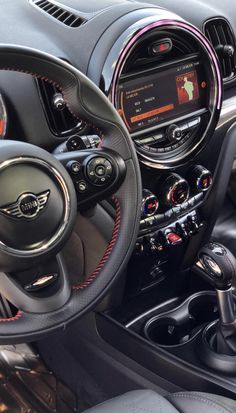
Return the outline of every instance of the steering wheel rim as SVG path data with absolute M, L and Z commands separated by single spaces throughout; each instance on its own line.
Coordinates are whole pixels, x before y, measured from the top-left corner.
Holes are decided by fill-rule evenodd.
M 83 283 L 74 285 L 70 292 L 69 299 L 57 309 L 41 314 L 20 309 L 14 318 L 0 319 L 0 343 L 15 343 L 35 340 L 49 333 L 65 327 L 69 323 L 93 308 L 106 293 L 112 284 L 123 271 L 132 252 L 138 232 L 141 207 L 141 181 L 139 164 L 133 143 L 126 128 L 116 110 L 100 90 L 82 73 L 67 63 L 46 53 L 26 47 L 7 45 L 0 45 L 0 70 L 8 70 L 26 73 L 54 84 L 62 93 L 69 109 L 74 115 L 94 127 L 98 132 L 102 139 L 100 151 L 114 151 L 125 164 L 126 172 L 122 182 L 113 197 L 116 215 L 112 237 L 102 258 L 96 269 Z M 3 285 L 6 274 L 0 273 L 0 292 L 6 295 Z

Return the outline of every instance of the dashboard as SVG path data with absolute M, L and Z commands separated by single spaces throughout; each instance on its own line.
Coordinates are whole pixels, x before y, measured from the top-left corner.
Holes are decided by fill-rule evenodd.
M 146 2 L 126 0 L 60 0 L 0 0 L 3 17 L 0 28 L 1 42 L 18 44 L 40 49 L 65 60 L 83 72 L 98 85 L 115 107 L 122 118 L 133 140 L 140 162 L 143 184 L 143 202 L 140 225 L 140 233 L 130 266 L 140 280 L 134 289 L 144 289 L 156 282 L 167 272 L 184 262 L 185 268 L 189 265 L 196 250 L 217 216 L 217 212 L 209 207 L 217 186 L 217 169 L 225 135 L 236 118 L 236 55 L 235 50 L 236 4 L 230 0 L 225 0 L 224 4 L 218 0 L 190 0 L 184 5 L 174 0 L 151 0 Z M 26 141 L 42 147 L 54 153 L 99 147 L 100 137 L 90 126 L 75 118 L 68 110 L 63 97 L 55 86 L 25 74 L 2 71 L 0 75 L 0 137 Z M 226 188 L 221 193 L 219 203 L 223 201 Z

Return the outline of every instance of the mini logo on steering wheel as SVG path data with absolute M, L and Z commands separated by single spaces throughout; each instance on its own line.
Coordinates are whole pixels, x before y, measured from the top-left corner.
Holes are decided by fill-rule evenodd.
M 22 219 L 22 218 L 29 219 L 36 218 L 39 214 L 45 207 L 48 201 L 50 193 L 50 190 L 48 190 L 43 192 L 36 195 L 32 193 L 25 193 L 19 196 L 16 202 L 5 206 L 0 208 L 0 212 L 4 213 L 4 214 L 13 218 Z

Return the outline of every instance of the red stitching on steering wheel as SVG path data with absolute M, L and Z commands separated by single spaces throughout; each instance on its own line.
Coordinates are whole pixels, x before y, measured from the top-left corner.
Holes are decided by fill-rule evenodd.
M 78 290 L 83 289 L 89 286 L 92 282 L 98 275 L 104 266 L 106 262 L 107 262 L 112 251 L 117 239 L 119 231 L 121 218 L 121 214 L 120 205 L 118 199 L 114 196 L 113 195 L 114 204 L 115 202 L 116 212 L 116 216 L 115 223 L 111 240 L 108 245 L 104 254 L 100 262 L 94 272 L 83 282 L 81 284 L 75 285 L 71 288 Z
M 71 288 L 78 290 L 83 289 L 89 286 L 92 282 L 98 275 L 108 260 L 118 236 L 120 225 L 121 216 L 120 205 L 118 199 L 113 196 L 114 201 L 116 209 L 116 218 L 112 236 L 111 240 L 108 245 L 104 254 L 98 266 L 95 270 L 83 283 L 76 285 Z M 56 82 L 46 77 L 36 73 L 31 72 L 26 70 L 8 67 L 9 68 L 1 68 L 0 70 L 13 71 L 28 74 L 40 79 L 53 85 L 59 89 L 63 94 L 63 88 Z M 0 318 L 0 322 L 7 322 L 16 321 L 22 317 L 23 313 L 20 309 L 15 316 L 10 318 Z M 104 136 L 103 131 L 93 125 L 86 122 L 89 125 L 95 130 L 96 130 L 100 137 L 103 142 Z M 81 119 L 75 114 L 74 114 L 67 100 L 66 105 L 68 109 L 71 113 L 74 116 L 78 119 Z M 102 147 L 102 143 L 98 146 Z
M 48 83 L 53 85 L 59 89 L 62 93 L 64 98 L 64 95 L 63 88 L 56 82 L 50 79 L 49 78 L 36 73 L 32 72 L 22 69 L 12 68 L 10 67 L 4 68 L 2 66 L 0 70 L 13 71 L 31 75 L 32 76 L 35 78 L 38 78 Z M 101 147 L 103 142 L 104 136 L 104 135 L 103 131 L 94 125 L 86 121 L 85 122 L 87 125 L 92 127 L 98 134 L 101 139 L 101 143 L 99 146 Z M 71 114 L 79 120 L 81 120 L 72 110 L 68 101 L 66 99 L 65 101 L 66 105 Z
M 0 322 L 7 322 L 16 321 L 20 318 L 22 317 L 23 313 L 21 310 L 18 310 L 17 314 L 13 317 L 7 318 L 0 318 Z

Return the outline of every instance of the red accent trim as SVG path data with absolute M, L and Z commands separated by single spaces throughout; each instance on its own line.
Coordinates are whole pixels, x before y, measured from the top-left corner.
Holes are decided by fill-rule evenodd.
M 102 269 L 108 260 L 110 255 L 117 240 L 118 235 L 120 226 L 121 218 L 121 214 L 120 205 L 118 199 L 113 196 L 113 198 L 116 208 L 116 216 L 115 223 L 111 240 L 108 245 L 104 254 L 100 262 L 94 272 L 83 282 L 81 284 L 75 285 L 71 288 L 78 290 L 83 289 L 89 286 L 92 282 L 99 274 Z
M 17 314 L 13 317 L 7 318 L 0 318 L 0 322 L 7 322 L 16 321 L 20 318 L 22 317 L 23 313 L 21 310 L 18 310 Z
M 9 67 L 5 68 L 4 67 L 0 67 L 0 70 L 2 70 L 18 72 L 31 75 L 32 76 L 35 78 L 38 78 L 48 83 L 53 85 L 59 89 L 62 93 L 64 98 L 64 92 L 62 87 L 56 82 L 46 77 L 39 74 L 22 69 L 13 68 Z M 90 122 L 85 121 L 85 123 L 89 126 L 90 126 L 97 132 L 99 137 L 101 138 L 101 142 L 99 146 L 100 147 L 102 147 L 103 140 L 105 135 L 104 134 L 100 129 L 92 124 L 88 123 Z M 72 110 L 68 102 L 69 101 L 65 101 L 67 107 L 71 114 L 79 120 L 81 120 Z
M 4 131 L 5 123 L 3 119 L 1 119 L 0 122 L 0 135 L 2 135 Z
M 85 288 L 96 278 L 100 271 L 104 266 L 108 259 L 110 255 L 117 238 L 119 230 L 120 224 L 120 206 L 118 201 L 114 196 L 114 200 L 116 207 L 116 218 L 115 225 L 113 231 L 112 238 L 107 248 L 103 257 L 95 271 L 82 283 L 78 285 L 73 286 L 72 288 L 77 290 Z M 27 74 L 31 75 L 36 78 L 38 78 L 55 86 L 63 93 L 63 88 L 56 82 L 44 76 L 28 71 L 22 69 L 10 68 L 11 67 L 5 68 L 1 67 L 0 70 L 13 71 Z M 17 314 L 13 317 L 9 318 L 0 318 L 0 322 L 6 322 L 17 321 L 23 314 L 23 312 L 19 310 Z M 103 132 L 98 128 L 91 124 L 90 126 L 97 132 L 101 139 L 100 147 L 102 147 L 104 136 Z M 72 114 L 74 116 L 79 119 L 77 115 L 75 115 L 70 107 L 68 102 L 66 101 L 67 108 Z

